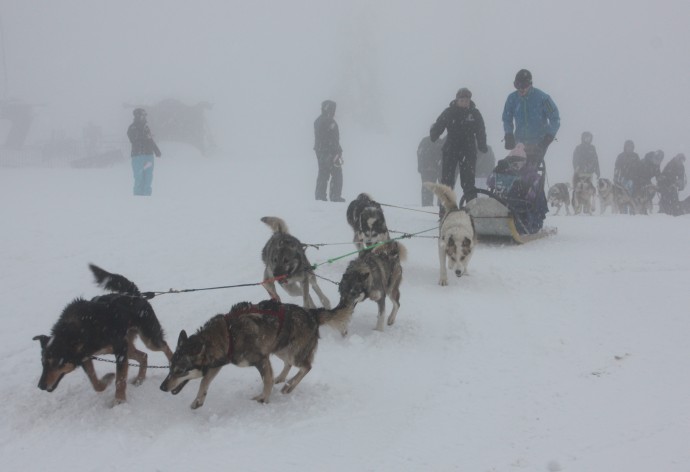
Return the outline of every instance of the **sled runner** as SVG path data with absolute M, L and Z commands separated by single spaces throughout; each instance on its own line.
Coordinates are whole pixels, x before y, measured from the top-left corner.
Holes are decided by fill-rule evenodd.
M 543 222 L 548 209 L 543 190 L 545 168 L 542 161 L 539 165 L 529 164 L 524 157 L 510 156 L 501 160 L 487 180 L 487 189 L 477 189 L 478 197 L 466 203 L 463 195 L 459 205 L 464 206 L 473 218 L 476 232 L 480 240 L 495 239 L 510 239 L 520 244 L 556 234 L 557 229 L 552 227 L 543 227 Z

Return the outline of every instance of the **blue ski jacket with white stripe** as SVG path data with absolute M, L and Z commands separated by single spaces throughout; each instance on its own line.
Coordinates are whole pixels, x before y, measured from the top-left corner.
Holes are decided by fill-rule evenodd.
M 510 94 L 506 101 L 502 117 L 505 134 L 514 134 L 516 142 L 521 142 L 525 144 L 537 144 L 541 142 L 545 135 L 555 136 L 560 126 L 560 120 L 558 108 L 548 94 L 531 86 L 529 92 L 523 97 L 516 91 Z

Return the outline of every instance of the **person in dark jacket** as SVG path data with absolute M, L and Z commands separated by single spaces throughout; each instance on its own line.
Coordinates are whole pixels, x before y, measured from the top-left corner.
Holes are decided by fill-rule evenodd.
M 127 134 L 131 144 L 131 154 L 134 183 L 133 194 L 139 196 L 150 196 L 152 193 L 152 184 L 154 165 L 154 155 L 161 158 L 161 153 L 158 147 L 154 141 L 146 119 L 147 114 L 145 110 L 141 108 L 137 108 L 133 110 L 134 118 L 128 129 Z
M 341 195 L 343 182 L 342 168 L 343 160 L 338 125 L 334 119 L 336 108 L 336 102 L 329 100 L 324 100 L 321 105 L 321 114 L 314 122 L 315 143 L 314 148 L 317 157 L 318 171 L 315 193 L 316 200 L 326 201 L 327 189 L 330 179 L 330 186 L 328 194 L 331 201 L 338 202 L 345 202 Z
M 647 185 L 652 184 L 652 178 L 656 179 L 658 184 L 658 179 L 661 173 L 661 169 L 660 165 L 664 157 L 664 152 L 660 150 L 656 151 L 650 151 L 642 158 L 636 169 L 635 176 L 635 186 L 638 191 Z
M 442 147 L 445 142 L 445 138 L 441 138 L 434 142 L 431 141 L 429 136 L 425 136 L 420 142 L 417 149 L 418 167 L 418 172 L 420 173 L 422 184 L 425 182 L 438 182 L 440 177 L 440 169 L 442 157 Z M 429 206 L 433 205 L 433 192 L 422 185 L 421 190 L 421 196 L 422 206 Z
M 640 161 L 639 155 L 634 152 L 634 142 L 631 140 L 626 140 L 624 144 L 624 149 L 622 153 L 617 156 L 614 166 L 614 183 L 624 187 L 631 197 L 634 191 L 635 175 L 639 165 Z
M 453 188 L 457 168 L 459 167 L 461 185 L 466 201 L 474 199 L 477 194 L 475 186 L 475 171 L 477 155 L 477 150 L 484 153 L 488 151 L 487 146 L 485 126 L 483 117 L 471 99 L 472 93 L 466 88 L 461 88 L 456 95 L 456 99 L 450 102 L 449 106 L 444 110 L 430 129 L 430 140 L 434 142 L 447 130 L 446 141 L 442 149 L 441 183 Z
M 592 143 L 593 137 L 592 133 L 586 131 L 581 134 L 581 143 L 576 146 L 573 155 L 573 167 L 574 171 L 573 184 L 573 189 L 578 175 L 596 175 L 597 179 L 600 177 L 600 172 L 599 161 L 596 149 Z
M 657 180 L 659 187 L 660 200 L 659 201 L 659 212 L 675 216 L 681 215 L 685 212 L 681 210 L 678 193 L 685 188 L 687 181 L 684 165 L 685 161 L 685 157 L 682 153 L 677 155 L 672 159 L 668 163 Z

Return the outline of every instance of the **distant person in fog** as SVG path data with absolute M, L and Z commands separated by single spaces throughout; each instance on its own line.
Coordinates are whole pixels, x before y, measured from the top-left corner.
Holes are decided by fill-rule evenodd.
M 418 165 L 418 172 L 420 173 L 422 184 L 425 182 L 431 182 L 435 183 L 439 181 L 440 175 L 440 170 L 442 155 L 442 148 L 446 138 L 440 138 L 435 142 L 431 142 L 430 138 L 426 135 L 420 142 L 417 149 Z M 421 201 L 422 206 L 433 206 L 433 192 L 422 185 L 421 192 Z
M 128 129 L 127 134 L 132 146 L 131 152 L 132 166 L 134 182 L 133 194 L 137 196 L 150 196 L 152 193 L 152 185 L 154 165 L 154 155 L 161 158 L 161 153 L 158 147 L 154 141 L 150 130 L 147 124 L 146 111 L 141 108 L 136 108 L 133 111 L 134 120 Z
M 314 122 L 315 143 L 314 150 L 316 154 L 318 166 L 318 172 L 315 193 L 316 200 L 326 201 L 327 189 L 330 200 L 336 202 L 344 202 L 345 200 L 341 195 L 343 183 L 342 165 L 343 163 L 338 124 L 335 120 L 336 102 L 329 100 L 324 100 L 321 105 L 321 114 Z M 328 187 L 330 179 L 330 189 Z

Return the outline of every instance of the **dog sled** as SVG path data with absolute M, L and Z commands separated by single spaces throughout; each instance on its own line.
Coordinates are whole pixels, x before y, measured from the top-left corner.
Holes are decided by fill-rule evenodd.
M 536 165 L 519 156 L 510 156 L 501 160 L 487 180 L 487 189 L 476 188 L 478 197 L 466 203 L 464 194 L 459 205 L 464 206 L 473 218 L 476 232 L 480 240 L 510 240 L 521 244 L 556 234 L 557 229 L 553 227 L 544 227 L 543 222 L 549 210 L 544 192 L 544 183 L 545 167 L 543 161 Z

